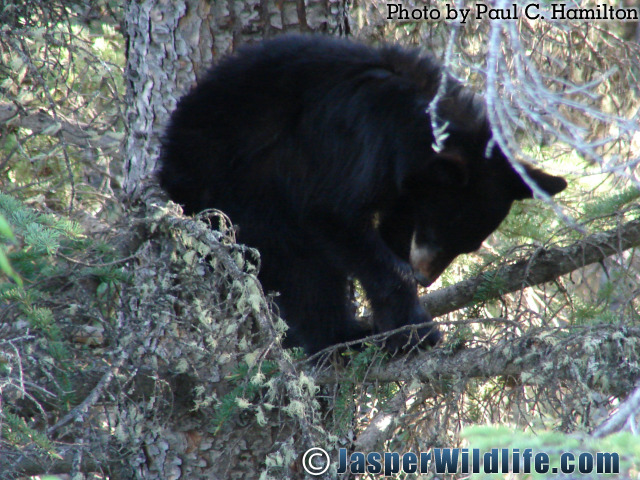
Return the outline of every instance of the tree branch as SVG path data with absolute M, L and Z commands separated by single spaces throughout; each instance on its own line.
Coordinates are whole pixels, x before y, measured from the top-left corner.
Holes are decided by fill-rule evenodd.
M 111 132 L 102 132 L 86 124 L 74 123 L 67 121 L 57 121 L 43 110 L 22 115 L 17 106 L 11 103 L 0 102 L 0 124 L 8 124 L 31 130 L 35 133 L 54 135 L 60 131 L 65 142 L 82 147 L 101 148 L 109 151 L 114 157 L 118 158 L 118 150 L 123 140 L 116 134 Z
M 548 282 L 558 277 L 593 263 L 600 261 L 609 256 L 640 245 L 640 220 L 633 220 L 615 229 L 591 235 L 565 248 L 538 249 L 531 258 L 521 260 L 513 264 L 486 272 L 476 277 L 462 281 L 456 284 L 422 296 L 421 300 L 434 317 L 446 314 L 473 303 L 478 291 L 482 291 L 483 299 L 492 299 L 523 288 Z
M 385 383 L 418 381 L 431 384 L 438 391 L 440 382 L 444 382 L 445 388 L 449 388 L 452 380 L 477 378 L 484 379 L 505 376 L 520 380 L 524 373 L 529 380 L 525 383 L 539 385 L 579 380 L 590 388 L 611 395 L 619 396 L 628 393 L 636 384 L 639 369 L 631 366 L 638 364 L 638 352 L 631 347 L 628 352 L 621 346 L 632 345 L 640 339 L 640 328 L 633 326 L 606 324 L 600 324 L 593 326 L 575 327 L 571 329 L 558 329 L 562 334 L 562 340 L 557 342 L 558 335 L 541 336 L 535 333 L 515 338 L 504 339 L 489 347 L 477 346 L 452 352 L 443 347 L 421 352 L 417 355 L 400 356 L 381 366 L 372 367 L 367 373 L 364 383 Z M 337 370 L 328 370 L 317 375 L 315 379 L 317 384 L 330 384 L 344 382 L 345 378 Z M 590 364 L 584 359 L 597 359 L 596 363 Z
M 458 379 L 464 382 L 471 377 L 486 378 L 499 375 L 511 377 L 518 383 L 528 383 L 543 388 L 550 383 L 562 384 L 567 381 L 584 381 L 588 386 L 613 395 L 622 396 L 635 387 L 632 394 L 618 407 L 618 411 L 597 427 L 593 433 L 594 438 L 603 437 L 619 431 L 629 424 L 633 427 L 634 418 L 640 411 L 640 384 L 637 380 L 637 369 L 620 368 L 620 364 L 636 363 L 638 359 L 620 355 L 615 362 L 608 362 L 607 354 L 615 356 L 626 349 L 618 349 L 619 344 L 612 343 L 623 337 L 632 343 L 638 339 L 640 329 L 610 325 L 606 327 L 585 328 L 564 337 L 560 342 L 553 341 L 547 342 L 542 338 L 524 337 L 502 341 L 490 349 L 481 347 L 462 350 L 452 354 L 440 349 L 422 353 L 419 357 L 401 357 L 381 367 L 369 370 L 366 381 L 387 382 L 421 379 L 420 388 L 408 394 L 403 390 L 396 394 L 371 420 L 369 424 L 355 440 L 355 446 L 361 451 L 372 451 L 380 448 L 402 422 L 402 417 L 409 412 L 409 405 L 421 404 L 426 398 L 451 389 L 451 381 Z M 601 362 L 602 368 L 589 370 L 592 359 Z M 319 383 L 324 380 L 334 382 L 342 381 L 327 375 L 317 379 Z M 586 353 L 594 346 L 600 351 Z M 556 335 L 547 338 L 560 338 Z

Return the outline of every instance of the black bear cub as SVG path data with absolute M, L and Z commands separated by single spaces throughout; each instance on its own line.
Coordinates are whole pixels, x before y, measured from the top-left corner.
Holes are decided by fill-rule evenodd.
M 286 346 L 302 345 L 309 353 L 370 334 L 355 321 L 348 294 L 350 278 L 359 279 L 373 308 L 375 332 L 384 332 L 406 325 L 428 322 L 431 318 L 418 301 L 416 280 L 426 285 L 433 281 L 458 254 L 474 251 L 501 224 L 514 200 L 532 197 L 532 192 L 497 146 L 487 148 L 491 133 L 482 103 L 460 85 L 450 80 L 437 108 L 437 124 L 447 126 L 437 149 L 428 108 L 437 91 L 442 69 L 433 59 L 395 47 L 373 48 L 343 40 L 314 36 L 285 36 L 240 49 L 238 53 L 221 61 L 177 106 L 163 140 L 159 180 L 174 201 L 183 205 L 187 214 L 214 207 L 225 212 L 238 227 L 238 241 L 257 248 L 263 257 L 260 279 L 265 290 L 281 292 L 277 300 L 281 315 L 289 325 Z M 567 182 L 526 165 L 528 176 L 550 195 L 563 191 Z M 386 344 L 391 351 L 417 343 L 408 334 L 391 336 Z M 434 345 L 441 337 L 436 327 L 419 330 L 420 342 Z

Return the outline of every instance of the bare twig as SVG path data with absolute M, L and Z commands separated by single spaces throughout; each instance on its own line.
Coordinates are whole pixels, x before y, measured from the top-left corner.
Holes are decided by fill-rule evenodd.
M 95 387 L 82 403 L 75 407 L 54 425 L 48 429 L 47 433 L 50 435 L 59 429 L 77 418 L 81 418 L 88 412 L 89 408 L 97 402 L 100 397 L 108 387 L 114 376 L 127 359 L 129 354 L 123 349 L 120 354 L 112 366 L 103 376 Z
M 623 429 L 640 411 L 640 382 L 638 382 L 636 388 L 622 404 L 618 407 L 617 411 L 595 429 L 592 435 L 597 438 L 601 438 L 617 432 Z

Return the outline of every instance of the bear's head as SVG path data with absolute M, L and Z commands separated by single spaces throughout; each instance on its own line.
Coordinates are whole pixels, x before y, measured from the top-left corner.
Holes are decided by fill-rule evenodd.
M 408 259 L 416 274 L 416 279 L 423 285 L 430 285 L 458 255 L 475 251 L 506 217 L 514 201 L 534 197 L 534 190 L 529 186 L 532 182 L 537 186 L 538 194 L 555 195 L 566 188 L 567 182 L 561 177 L 551 175 L 539 169 L 525 163 L 512 164 L 492 139 L 485 117 L 481 115 L 481 122 L 469 122 L 477 128 L 460 127 L 453 124 L 449 125 L 440 149 L 431 145 L 433 156 L 418 169 L 406 177 L 404 187 L 411 202 L 413 230 L 409 248 Z M 523 171 L 528 180 L 522 178 L 517 169 Z

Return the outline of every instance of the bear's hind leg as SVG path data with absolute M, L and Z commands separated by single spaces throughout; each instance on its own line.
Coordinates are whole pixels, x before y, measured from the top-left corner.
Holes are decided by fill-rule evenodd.
M 265 275 L 265 283 L 269 284 L 269 288 L 280 292 L 277 303 L 289 327 L 284 347 L 303 346 L 308 354 L 312 354 L 330 346 L 359 339 L 372 333 L 363 327 L 356 321 L 352 312 L 347 279 L 343 273 L 332 269 L 315 258 L 314 260 L 294 258 L 289 258 L 289 265 L 277 272 L 278 280 L 274 282 L 273 275 Z

